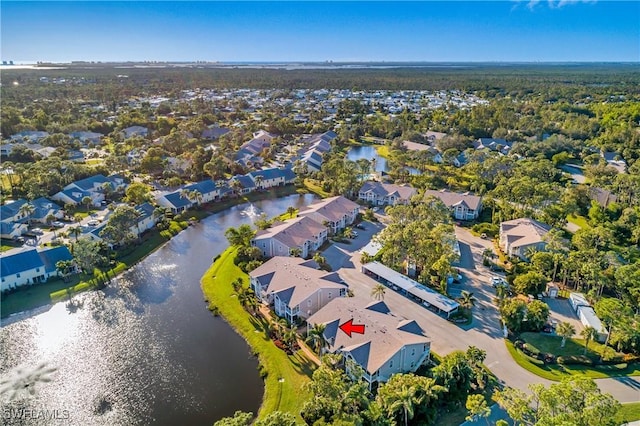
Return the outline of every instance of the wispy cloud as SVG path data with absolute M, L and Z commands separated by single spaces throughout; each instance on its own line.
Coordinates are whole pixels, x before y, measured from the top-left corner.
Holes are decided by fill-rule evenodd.
M 547 0 L 546 3 L 550 9 L 557 9 L 562 8 L 569 5 L 581 4 L 593 4 L 597 3 L 597 0 Z M 524 3 L 529 10 L 534 10 L 542 4 L 544 4 L 542 0 L 515 0 L 515 3 L 511 10 L 516 9 Z

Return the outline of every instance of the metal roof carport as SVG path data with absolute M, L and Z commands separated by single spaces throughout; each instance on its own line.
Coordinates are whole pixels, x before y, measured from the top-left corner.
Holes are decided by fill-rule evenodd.
M 459 308 L 459 303 L 439 293 L 384 265 L 376 261 L 362 265 L 363 272 L 368 272 L 387 281 L 387 282 L 400 288 L 407 294 L 410 294 L 428 303 L 443 312 L 448 316 Z

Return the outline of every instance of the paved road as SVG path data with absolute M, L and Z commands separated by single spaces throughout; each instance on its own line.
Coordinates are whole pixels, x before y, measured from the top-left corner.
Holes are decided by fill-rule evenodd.
M 399 313 L 406 318 L 415 319 L 431 339 L 434 352 L 443 355 L 456 350 L 464 350 L 471 345 L 484 349 L 487 353 L 486 364 L 491 370 L 505 385 L 528 391 L 528 385 L 535 383 L 543 383 L 548 386 L 552 382 L 534 375 L 517 365 L 507 350 L 499 323 L 499 316 L 496 308 L 492 301 L 493 289 L 490 283 L 491 272 L 481 264 L 483 249 L 492 247 L 492 242 L 472 236 L 465 228 L 456 228 L 456 234 L 460 242 L 461 256 L 460 270 L 464 277 L 463 283 L 456 287 L 472 291 L 478 300 L 473 312 L 474 320 L 470 326 L 460 327 L 450 322 L 394 291 L 387 289 L 384 300 L 394 312 Z M 349 284 L 354 293 L 368 296 L 377 282 L 361 272 L 360 255 L 357 251 L 366 244 L 371 233 L 378 230 L 382 226 L 365 223 L 366 232 L 359 231 L 359 237 L 349 245 L 335 244 L 324 252 L 329 263 Z M 631 402 L 640 401 L 640 383 L 635 378 L 631 380 L 601 379 L 596 381 L 603 391 L 610 393 L 621 402 Z

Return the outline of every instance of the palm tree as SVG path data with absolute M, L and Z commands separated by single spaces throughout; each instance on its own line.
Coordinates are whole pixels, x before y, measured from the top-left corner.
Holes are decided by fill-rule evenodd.
M 69 234 L 74 236 L 76 242 L 78 241 L 78 237 L 82 232 L 82 228 L 79 226 L 75 226 L 68 229 Z
M 282 338 L 289 327 L 289 323 L 286 318 L 278 318 L 275 322 L 276 330 L 279 338 L 282 339 Z
M 264 179 L 262 175 L 257 175 L 254 180 L 255 184 L 258 189 L 264 189 L 262 188 L 262 184 L 264 180 Z
M 397 397 L 398 399 L 393 402 L 389 408 L 390 412 L 395 412 L 399 408 L 403 408 L 404 418 L 404 422 L 405 426 L 407 426 L 409 419 L 413 418 L 415 405 L 420 404 L 423 398 L 422 396 L 417 396 L 417 391 L 415 387 L 411 386 L 404 385 L 397 393 Z
M 324 333 L 326 328 L 326 324 L 317 323 L 313 326 L 309 332 L 306 340 L 317 353 L 319 357 L 322 351 L 327 343 Z
M 320 266 L 324 265 L 326 262 L 326 258 L 319 253 L 321 252 L 315 252 L 312 259 Z
M 598 332 L 597 331 L 594 327 L 588 326 L 582 330 L 580 334 L 584 338 L 585 342 L 584 354 L 586 355 L 588 349 L 588 345 L 591 340 L 596 340 L 598 336 Z
M 290 249 L 290 256 L 293 257 L 300 257 L 302 253 L 302 251 L 300 248 L 296 247 Z
M 556 332 L 558 335 L 562 337 L 561 348 L 564 348 L 566 341 L 566 339 L 572 337 L 576 332 L 575 328 L 571 323 L 567 322 L 561 322 L 557 327 Z
M 28 203 L 24 203 L 19 209 L 19 212 L 23 217 L 27 219 L 27 222 L 30 226 L 31 219 L 31 215 L 35 212 L 35 208 L 32 204 Z
M 353 229 L 350 227 L 346 227 L 343 232 L 344 237 L 349 239 L 353 237 Z
M 384 298 L 386 290 L 385 286 L 379 283 L 373 287 L 371 291 L 371 295 L 374 299 L 379 300 L 384 300 Z
M 499 307 L 500 307 L 508 295 L 508 290 L 506 286 L 502 285 L 498 285 L 496 288 L 496 300 Z
M 289 206 L 286 211 L 290 218 L 293 218 L 295 213 L 297 209 L 295 207 L 291 206 Z
M 242 188 L 242 185 L 240 181 L 237 179 L 232 179 L 229 184 L 231 188 L 231 190 L 232 188 L 237 196 Z
M 88 214 L 89 211 L 89 208 L 93 201 L 91 197 L 87 196 L 84 196 L 81 200 L 81 204 L 85 205 Z
M 477 300 L 473 295 L 473 293 L 465 290 L 463 290 L 458 300 L 461 306 L 466 309 L 471 310 Z

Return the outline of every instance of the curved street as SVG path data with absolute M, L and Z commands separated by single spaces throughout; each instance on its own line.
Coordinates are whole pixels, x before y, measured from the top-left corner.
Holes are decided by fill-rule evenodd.
M 493 289 L 490 283 L 491 272 L 487 268 L 482 266 L 482 253 L 484 249 L 492 247 L 492 242 L 473 236 L 464 228 L 456 227 L 456 234 L 460 243 L 461 256 L 460 271 L 464 278 L 461 284 L 453 286 L 452 291 L 465 289 L 474 293 L 477 300 L 473 313 L 473 321 L 471 325 L 462 327 L 456 325 L 394 291 L 387 289 L 384 300 L 394 312 L 401 312 L 404 317 L 416 320 L 430 338 L 432 350 L 441 355 L 445 355 L 455 350 L 463 350 L 472 345 L 487 351 L 486 365 L 505 385 L 529 392 L 528 385 L 541 382 L 547 386 L 554 382 L 542 378 L 520 367 L 513 359 L 507 350 L 499 323 L 499 316 L 496 306 L 492 303 Z M 369 297 L 370 291 L 378 282 L 361 272 L 360 255 L 358 251 L 369 242 L 372 236 L 383 228 L 382 224 L 365 222 L 365 230 L 358 230 L 358 237 L 349 244 L 334 243 L 323 254 L 329 263 L 349 285 L 356 295 Z M 636 377 L 621 377 L 619 378 L 597 379 L 596 382 L 602 391 L 609 393 L 622 403 L 640 401 L 640 380 Z

